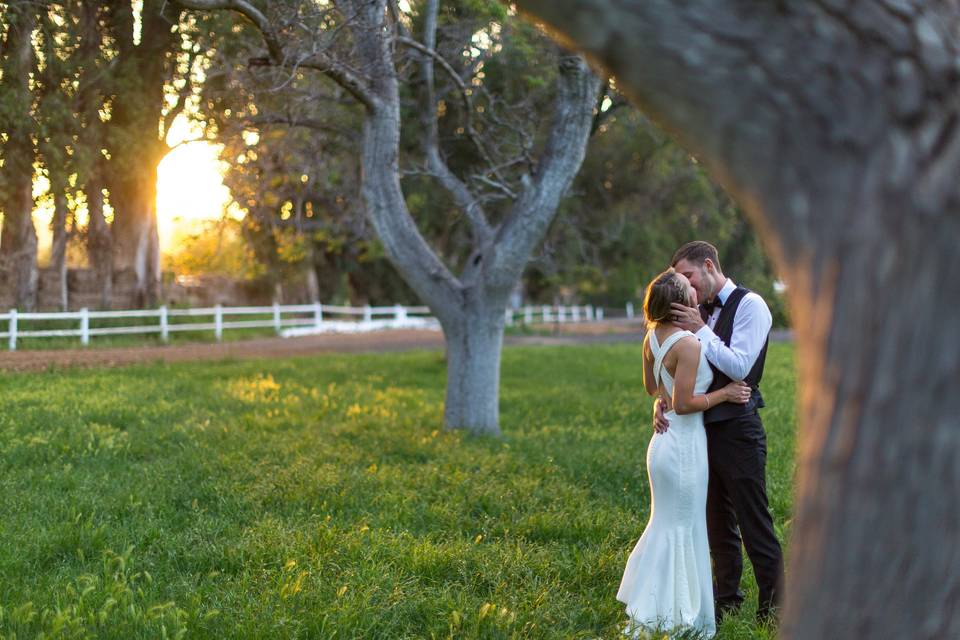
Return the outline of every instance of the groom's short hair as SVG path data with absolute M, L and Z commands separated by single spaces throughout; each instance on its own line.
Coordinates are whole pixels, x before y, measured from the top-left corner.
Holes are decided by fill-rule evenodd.
M 722 271 L 719 260 L 717 249 L 710 243 L 703 241 L 693 241 L 685 244 L 676 251 L 672 259 L 671 266 L 675 267 L 682 260 L 686 260 L 689 262 L 702 266 L 706 259 L 710 259 L 718 271 Z

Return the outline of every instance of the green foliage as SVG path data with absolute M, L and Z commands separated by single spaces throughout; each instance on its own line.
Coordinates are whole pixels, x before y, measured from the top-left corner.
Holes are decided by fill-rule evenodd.
M 247 211 L 244 234 L 267 278 L 276 281 L 300 278 L 306 268 L 317 271 L 322 299 L 416 301 L 380 253 L 371 228 L 364 223 L 357 146 L 363 111 L 326 77 L 308 70 L 292 74 L 274 69 L 221 63 L 205 84 L 202 111 L 207 131 L 218 133 L 229 168 L 226 181 L 239 205 Z M 766 296 L 780 325 L 786 321 L 782 303 L 772 292 L 773 274 L 741 212 L 685 152 L 611 90 L 609 112 L 598 114 L 596 131 L 580 173 L 544 245 L 525 276 L 524 289 L 530 303 L 564 301 L 621 307 L 626 301 L 638 302 L 647 280 L 667 266 L 675 248 L 693 238 L 709 239 L 719 247 L 730 275 Z M 435 48 L 471 93 L 472 111 L 467 114 L 460 89 L 441 64 L 434 67 L 439 143 L 444 161 L 473 191 L 494 225 L 502 221 L 513 201 L 483 179 L 490 178 L 519 193 L 522 174 L 534 174 L 552 111 L 559 50 L 543 33 L 493 0 L 457 0 L 440 3 Z M 407 206 L 424 238 L 456 273 L 474 248 L 463 212 L 424 166 L 424 86 L 419 55 L 398 43 L 396 61 L 402 106 L 401 175 Z M 210 34 L 205 45 L 228 61 L 244 59 L 263 45 L 260 35 L 214 13 L 200 13 Z M 414 1 L 402 24 L 413 38 L 423 38 L 423 3 Z M 318 20 L 312 4 L 291 0 L 273 3 L 277 17 L 291 11 Z M 291 52 L 316 45 L 303 42 L 303 30 L 287 29 L 285 44 Z M 336 29 L 319 21 L 313 37 L 322 40 Z M 485 148 L 482 152 L 465 130 L 471 124 Z M 507 161 L 493 173 L 487 155 Z
M 769 302 L 778 327 L 787 323 L 784 300 L 773 290 L 774 272 L 743 212 L 709 177 L 695 159 L 672 141 L 639 112 L 624 106 L 602 123 L 592 140 L 583 166 L 545 242 L 542 256 L 527 270 L 527 292 L 536 301 L 550 301 L 568 289 L 578 301 L 618 307 L 629 301 L 640 302 L 645 285 L 657 274 L 668 267 L 675 249 L 693 239 L 707 240 L 717 246 L 724 272 L 735 280 L 757 291 Z
M 650 514 L 645 465 L 651 404 L 642 392 L 639 345 L 613 347 L 509 348 L 503 353 L 502 440 L 476 439 L 441 429 L 445 363 L 440 352 L 178 365 L 1 376 L 6 406 L 0 417 L 0 498 L 4 511 L 0 540 L 0 635 L 21 637 L 368 638 L 617 638 L 626 618 L 614 597 L 626 558 Z M 789 345 L 772 344 L 764 384 L 769 451 L 768 484 L 778 535 L 786 539 L 790 519 L 795 430 L 793 349 Z M 757 594 L 749 574 L 743 580 L 749 599 L 743 613 L 724 622 L 719 640 L 741 640 L 776 637 L 750 623 Z
M 214 274 L 241 278 L 246 280 L 253 279 L 262 275 L 263 266 L 253 258 L 251 247 L 243 238 L 241 224 L 237 221 L 227 218 L 202 224 L 200 228 L 179 238 L 176 250 L 165 257 L 165 267 L 179 275 L 191 275 Z

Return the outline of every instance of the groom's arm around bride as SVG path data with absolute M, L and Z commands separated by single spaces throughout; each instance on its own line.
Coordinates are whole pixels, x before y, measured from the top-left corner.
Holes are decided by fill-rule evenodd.
M 674 256 L 671 266 L 689 279 L 697 294 L 699 309 L 674 304 L 674 324 L 698 336 L 714 375 L 712 389 L 740 379 L 752 388 L 748 404 L 720 403 L 703 414 L 708 444 L 709 473 L 707 523 L 714 568 L 716 607 L 718 615 L 739 607 L 744 597 L 739 587 L 742 573 L 741 540 L 753 565 L 759 589 L 758 618 L 771 617 L 780 599 L 783 576 L 782 552 L 774 531 L 765 486 L 766 436 L 758 409 L 765 406 L 759 388 L 763 372 L 772 320 L 769 308 L 759 295 L 735 283 L 723 274 L 715 246 L 697 240 L 681 247 Z M 661 415 L 657 409 L 654 428 L 661 429 L 656 423 Z

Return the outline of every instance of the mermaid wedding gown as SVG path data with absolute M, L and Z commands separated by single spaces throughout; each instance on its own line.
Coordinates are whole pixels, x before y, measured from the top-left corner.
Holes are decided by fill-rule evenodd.
M 711 638 L 716 634 L 710 558 L 706 524 L 706 508 L 708 473 L 707 445 L 702 412 L 684 415 L 669 411 L 666 415 L 671 425 L 665 433 L 653 435 L 647 450 L 647 467 L 652 499 L 650 519 L 641 537 L 630 554 L 617 596 L 625 605 L 631 621 L 625 632 L 635 638 L 650 630 L 671 631 L 694 629 L 704 638 Z M 688 331 L 679 331 L 669 336 L 661 347 L 654 331 L 650 331 L 650 347 L 655 358 L 654 377 L 662 382 L 668 392 L 673 394 L 673 379 L 663 365 L 663 357 L 682 337 L 694 335 Z M 694 394 L 705 394 L 712 380 L 712 372 L 701 349 Z

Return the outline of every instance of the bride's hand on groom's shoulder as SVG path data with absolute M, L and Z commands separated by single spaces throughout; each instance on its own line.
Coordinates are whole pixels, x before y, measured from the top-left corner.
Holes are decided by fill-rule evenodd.
M 696 307 L 691 307 L 678 303 L 671 304 L 673 314 L 672 318 L 674 324 L 682 329 L 688 330 L 695 333 L 705 325 L 700 315 L 700 310 Z

